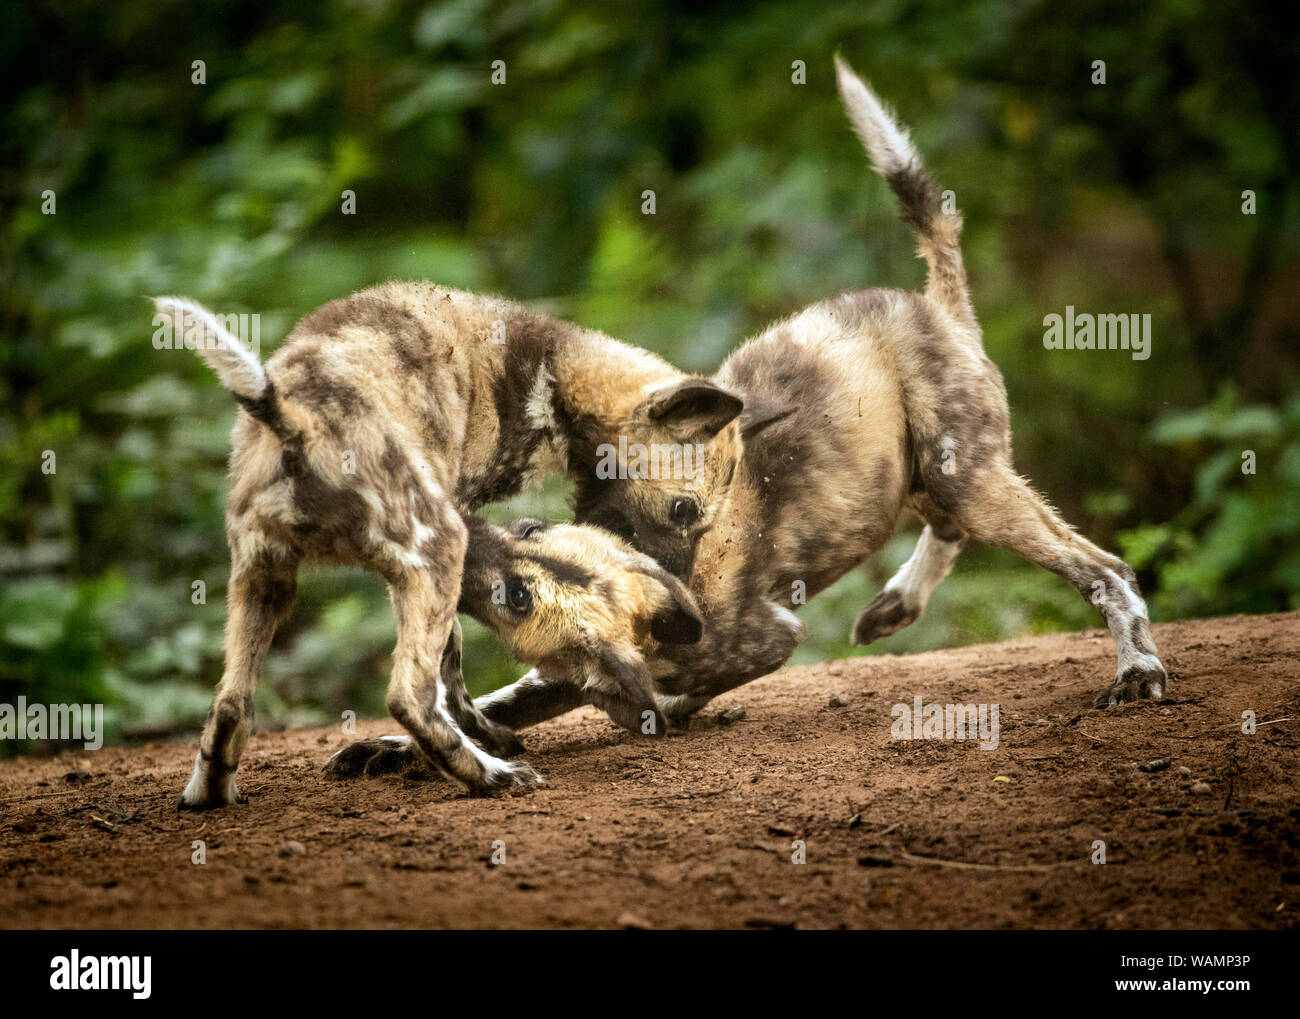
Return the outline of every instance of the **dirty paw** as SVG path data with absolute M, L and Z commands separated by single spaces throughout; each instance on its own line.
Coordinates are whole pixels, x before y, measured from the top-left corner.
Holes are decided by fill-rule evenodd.
M 363 740 L 352 743 L 333 754 L 324 765 L 324 772 L 336 778 L 347 778 L 404 772 L 418 768 L 425 771 L 422 759 L 407 736 L 389 736 L 376 739 Z
M 506 762 L 501 766 L 492 769 L 485 777 L 481 792 L 488 793 L 520 793 L 530 791 L 544 783 L 541 777 L 526 761 Z
M 188 789 L 182 793 L 177 802 L 177 811 L 188 810 L 202 811 L 232 805 L 247 803 L 247 796 L 232 785 L 229 791 L 213 791 L 202 794 L 191 794 Z
M 1100 691 L 1096 696 L 1093 703 L 1094 708 L 1102 709 L 1144 699 L 1161 700 L 1168 686 L 1168 677 L 1163 667 L 1130 666 L 1120 674 L 1114 684 Z
M 194 770 L 189 781 L 180 796 L 177 805 L 177 810 L 207 810 L 247 802 L 247 798 L 238 788 L 235 771 L 226 769 L 213 764 L 200 753 L 196 757 Z
M 906 605 L 898 590 L 884 590 L 860 613 L 854 625 L 851 636 L 853 644 L 863 646 L 893 634 L 916 620 L 920 613 Z

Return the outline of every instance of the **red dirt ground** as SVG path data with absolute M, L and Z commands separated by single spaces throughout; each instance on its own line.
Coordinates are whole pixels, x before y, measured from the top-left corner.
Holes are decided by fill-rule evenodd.
M 492 799 L 464 798 L 439 779 L 393 775 L 344 780 L 326 778 L 320 766 L 347 739 L 337 729 L 254 734 L 240 768 L 249 803 L 204 814 L 177 814 L 174 802 L 192 767 L 193 743 L 170 743 L 0 764 L 0 921 L 6 927 L 888 927 L 1297 928 L 1300 909 L 1300 613 L 1161 624 L 1155 634 L 1173 678 L 1169 699 L 1098 712 L 1087 705 L 1113 672 L 1114 650 L 1105 631 L 1053 635 L 906 657 L 874 657 L 785 670 L 720 699 L 685 735 L 653 741 L 628 735 L 588 708 L 527 732 L 528 757 L 548 783 L 529 795 Z M 891 707 L 919 695 L 927 702 L 999 703 L 1001 746 L 986 752 L 973 742 L 891 740 Z M 360 725 L 358 737 L 395 732 L 393 722 Z M 1254 736 L 1241 733 L 1241 714 L 1249 708 L 1261 723 Z M 746 717 L 722 726 L 717 712 L 744 704 Z M 206 864 L 191 863 L 194 840 L 206 842 Z M 1106 842 L 1106 865 L 1089 861 L 1098 839 Z M 806 864 L 791 863 L 795 839 L 806 844 Z M 504 842 L 505 862 L 491 864 L 495 840 Z

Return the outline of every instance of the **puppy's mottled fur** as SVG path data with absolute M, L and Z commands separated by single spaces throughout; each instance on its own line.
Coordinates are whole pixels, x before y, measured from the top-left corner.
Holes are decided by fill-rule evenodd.
M 541 720 L 586 703 L 602 707 L 619 725 L 646 735 L 664 734 L 668 725 L 656 695 L 649 663 L 666 647 L 700 640 L 702 621 L 687 586 L 654 561 L 603 529 L 522 519 L 502 528 L 476 517 L 468 517 L 469 543 L 459 608 L 495 632 L 519 660 L 536 666 L 549 680 L 535 691 L 530 704 Z M 388 736 L 353 742 L 330 757 L 325 770 L 337 777 L 412 767 L 418 754 L 410 737 Z M 463 690 L 460 626 L 456 623 L 441 663 L 442 684 L 449 691 Z M 515 719 L 517 725 L 529 724 L 529 719 Z
M 652 657 L 666 645 L 690 644 L 701 640 L 702 621 L 686 585 L 653 560 L 598 528 L 569 525 L 552 526 L 527 518 L 502 528 L 476 520 L 472 527 L 459 608 L 495 631 L 519 660 L 534 665 L 551 677 L 565 677 L 586 702 L 605 708 L 625 726 L 651 734 L 664 731 L 667 722 L 658 714 L 647 656 Z
M 671 562 L 691 564 L 690 585 L 705 616 L 704 639 L 688 647 L 664 647 L 658 664 L 660 708 L 676 718 L 687 716 L 716 695 L 784 664 L 804 633 L 791 608 L 827 587 L 884 545 L 905 505 L 914 509 L 927 525 L 910 560 L 858 617 L 851 635 L 861 645 L 883 637 L 916 620 L 969 537 L 1012 550 L 1065 578 L 1101 610 L 1119 650 L 1116 679 L 1095 698 L 1097 707 L 1163 694 L 1167 682 L 1132 568 L 1090 543 L 1062 520 L 1012 467 L 1008 405 L 1000 372 L 984 353 L 959 246 L 960 217 L 943 212 L 940 191 L 924 169 L 906 131 L 847 65 L 836 59 L 838 83 L 847 112 L 877 172 L 887 180 L 930 268 L 924 293 L 877 289 L 839 295 L 778 323 L 736 351 L 713 378 L 720 387 L 740 396 L 756 427 L 742 430 L 742 447 L 723 503 L 707 506 L 708 527 L 680 529 L 650 501 L 612 486 L 592 490 L 578 507 L 580 519 L 617 522 L 624 537 L 657 555 L 672 534 Z M 487 717 L 513 727 L 537 721 L 553 692 L 540 669 L 518 683 L 479 701 Z
M 276 627 L 290 612 L 300 562 L 344 563 L 373 570 L 387 581 L 399 631 L 387 704 L 429 763 L 471 790 L 532 786 L 538 778 L 527 764 L 499 759 L 519 748 L 512 733 L 481 715 L 468 698 L 457 668 L 450 688 L 443 674 L 443 652 L 451 646 L 471 525 L 466 514 L 485 503 L 505 499 L 552 471 L 564 471 L 582 487 L 595 477 L 600 449 L 624 436 L 640 442 L 698 443 L 711 467 L 690 483 L 710 501 L 735 465 L 729 463 L 739 443 L 739 400 L 707 380 L 684 376 L 659 358 L 586 329 L 535 314 L 506 301 L 424 284 L 388 283 L 330 303 L 303 319 L 265 367 L 206 309 L 182 298 L 157 299 L 158 323 L 168 325 L 209 363 L 243 407 L 233 430 L 226 532 L 231 552 L 225 670 L 203 733 L 193 775 L 181 796 L 181 807 L 203 808 L 237 801 L 237 763 L 251 731 L 255 682 Z

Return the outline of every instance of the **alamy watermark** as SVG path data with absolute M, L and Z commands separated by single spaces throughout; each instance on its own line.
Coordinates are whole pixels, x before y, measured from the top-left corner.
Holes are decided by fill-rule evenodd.
M 97 750 L 103 746 L 103 704 L 29 704 L 24 696 L 19 696 L 16 705 L 6 703 L 0 704 L 0 740 L 36 740 L 81 741 L 86 750 Z
M 629 443 L 626 436 L 619 435 L 617 446 L 611 443 L 602 443 L 596 447 L 597 462 L 595 467 L 596 477 L 602 480 L 682 480 L 687 489 L 693 491 L 698 487 L 706 448 L 705 444 L 652 443 L 648 445 L 639 442 Z
M 171 315 L 155 314 L 152 320 L 153 329 L 152 344 L 156 350 L 189 350 L 218 349 L 229 342 L 236 341 L 246 350 L 260 358 L 260 314 L 213 314 L 212 318 L 228 333 L 228 338 L 208 329 L 202 317 L 185 311 L 182 326 L 178 329 Z
M 96 990 L 129 991 L 135 1000 L 145 1000 L 151 997 L 151 956 L 116 956 L 82 955 L 74 947 L 67 956 L 59 955 L 51 959 L 49 985 L 52 990 Z
M 999 743 L 999 704 L 923 704 L 922 696 L 916 695 L 911 705 L 900 703 L 894 705 L 890 713 L 894 720 L 890 729 L 891 738 L 901 740 L 924 739 L 979 740 L 981 750 L 995 750 Z
M 1043 320 L 1043 345 L 1046 350 L 1132 350 L 1132 360 L 1147 360 L 1151 355 L 1151 313 L 1109 314 L 1076 313 L 1073 305 L 1067 305 L 1064 316 L 1054 313 L 1046 315 Z

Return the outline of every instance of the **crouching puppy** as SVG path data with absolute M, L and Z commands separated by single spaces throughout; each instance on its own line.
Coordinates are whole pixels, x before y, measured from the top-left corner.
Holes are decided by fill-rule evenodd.
M 846 110 L 874 168 L 889 185 L 929 267 L 924 292 L 878 289 L 847 293 L 812 305 L 748 341 L 726 361 L 712 381 L 742 399 L 741 438 L 733 479 L 721 503 L 668 502 L 627 481 L 579 488 L 577 518 L 607 525 L 663 563 L 684 564 L 706 624 L 702 641 L 688 647 L 664 647 L 654 667 L 661 702 L 675 716 L 692 712 L 720 693 L 780 667 L 803 635 L 792 610 L 871 556 L 887 541 L 904 507 L 913 508 L 926 525 L 914 554 L 852 626 L 853 642 L 866 645 L 916 620 L 969 538 L 1010 550 L 1065 579 L 1101 611 L 1118 649 L 1115 678 L 1093 700 L 1097 708 L 1164 695 L 1167 683 L 1134 572 L 1125 562 L 1097 547 L 1067 524 L 1014 468 L 1006 391 L 1001 374 L 984 351 L 960 249 L 961 216 L 942 208 L 941 191 L 925 170 L 906 130 L 849 66 L 837 60 L 838 85 Z M 548 676 L 535 674 L 478 702 L 488 717 L 514 728 L 540 720 L 549 704 Z M 708 527 L 693 526 L 707 511 Z
M 473 521 L 459 608 L 496 633 L 518 659 L 565 686 L 565 700 L 602 707 L 618 725 L 649 736 L 665 733 L 669 722 L 658 706 L 649 662 L 667 645 L 691 645 L 702 639 L 702 621 L 687 586 L 653 560 L 600 528 L 548 524 L 527 518 L 502 528 L 477 520 Z
M 536 668 L 529 676 L 546 675 L 546 683 L 526 677 L 519 683 L 544 695 L 532 704 L 536 720 L 515 713 L 516 725 L 527 725 L 586 703 L 598 706 L 623 728 L 648 736 L 664 735 L 670 725 L 664 705 L 659 704 L 649 663 L 667 646 L 695 644 L 702 636 L 701 618 L 687 587 L 653 560 L 602 529 L 522 519 L 503 528 L 476 517 L 466 518 L 470 539 L 458 609 L 492 630 L 519 660 Z M 325 770 L 336 777 L 403 769 L 417 764 L 416 748 L 409 737 L 391 736 L 351 743 L 330 758 Z M 460 624 L 456 625 L 441 662 L 443 684 L 446 689 L 462 689 Z

